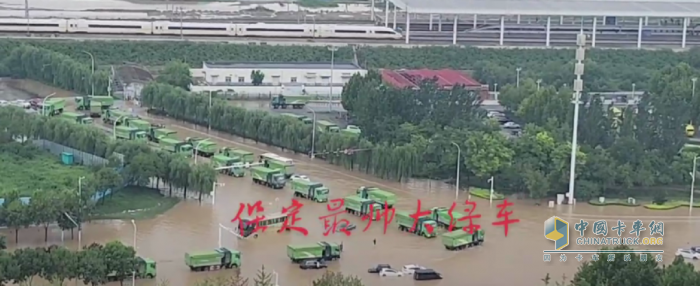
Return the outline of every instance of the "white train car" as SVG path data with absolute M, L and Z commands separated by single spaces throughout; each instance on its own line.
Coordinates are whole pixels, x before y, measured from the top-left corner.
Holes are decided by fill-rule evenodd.
M 160 35 L 175 35 L 198 36 L 236 36 L 236 25 L 225 23 L 210 23 L 188 22 L 166 22 L 153 22 L 153 34 Z
M 27 31 L 35 33 L 64 33 L 67 31 L 66 24 L 67 21 L 63 19 L 24 19 L 4 18 L 0 20 L 0 31 L 5 32 L 25 32 Z
M 68 33 L 111 34 L 152 34 L 152 22 L 146 21 L 125 21 L 103 20 L 70 19 L 68 22 Z
M 318 36 L 317 32 L 319 25 L 303 24 L 272 24 L 258 23 L 256 24 L 241 24 L 237 25 L 237 36 L 246 37 L 270 37 L 293 38 L 313 38 Z
M 319 32 L 319 37 L 324 38 L 338 38 L 361 39 L 398 39 L 403 38 L 401 34 L 387 27 L 367 26 L 358 26 L 336 25 L 321 25 Z

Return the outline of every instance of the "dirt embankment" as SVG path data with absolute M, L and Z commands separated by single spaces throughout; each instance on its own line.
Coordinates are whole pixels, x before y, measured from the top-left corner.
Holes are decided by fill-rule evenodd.
M 16 99 L 42 98 L 50 94 L 55 93 L 54 97 L 73 97 L 78 95 L 73 92 L 50 86 L 33 80 L 21 79 L 1 79 L 0 83 L 6 86 L 7 88 L 15 90 L 16 93 L 23 93 L 29 98 L 23 98 L 19 97 Z

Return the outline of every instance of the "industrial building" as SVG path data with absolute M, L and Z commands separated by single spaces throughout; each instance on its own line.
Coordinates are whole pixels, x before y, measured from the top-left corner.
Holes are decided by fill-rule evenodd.
M 482 100 L 487 100 L 491 99 L 489 94 L 488 85 L 483 85 L 467 74 L 463 72 L 449 69 L 435 70 L 422 69 L 418 70 L 381 70 L 382 81 L 394 87 L 402 89 L 405 88 L 417 88 L 421 81 L 434 79 L 439 88 L 450 89 L 455 86 L 462 85 L 465 89 L 475 91 L 481 96 Z
M 287 96 L 297 96 L 302 95 L 326 97 L 330 94 L 334 96 L 340 96 L 344 85 L 348 82 L 353 75 L 358 73 L 364 75 L 367 71 L 359 66 L 352 63 L 342 62 L 204 62 L 202 68 L 190 70 L 196 83 L 192 86 L 192 91 L 198 92 L 207 91 L 222 91 L 228 93 L 234 93 L 238 96 L 261 97 L 281 94 Z M 252 71 L 259 71 L 265 76 L 260 84 L 253 84 Z
M 405 15 L 404 35 L 405 43 L 409 44 L 412 37 L 411 24 L 412 16 L 418 14 L 425 14 L 430 15 L 430 25 L 432 29 L 434 15 L 441 21 L 443 15 L 453 16 L 452 43 L 457 45 L 459 33 L 457 24 L 460 20 L 469 19 L 473 24 L 473 30 L 477 30 L 479 17 L 498 16 L 501 24 L 496 26 L 499 46 L 504 46 L 504 39 L 508 36 L 505 25 L 505 19 L 515 17 L 518 25 L 521 25 L 521 16 L 532 17 L 540 17 L 545 19 L 543 44 L 547 47 L 553 46 L 552 24 L 564 25 L 564 17 L 580 17 L 581 23 L 580 30 L 589 37 L 590 45 L 596 47 L 597 37 L 602 37 L 606 33 L 610 33 L 610 28 L 604 29 L 597 25 L 616 26 L 618 17 L 637 18 L 636 37 L 636 47 L 641 49 L 644 42 L 659 42 L 657 32 L 664 32 L 665 28 L 658 29 L 653 27 L 649 27 L 649 18 L 677 19 L 681 30 L 677 34 L 679 39 L 673 39 L 684 49 L 688 44 L 689 27 L 692 32 L 697 33 L 696 26 L 691 26 L 691 19 L 700 17 L 700 2 L 696 1 L 664 0 L 610 0 L 606 1 L 592 0 L 563 1 L 557 0 L 523 0 L 519 1 L 505 0 L 438 0 L 434 1 L 414 0 L 386 0 L 383 18 L 384 27 L 388 27 L 390 21 L 396 29 L 397 15 L 397 10 L 401 10 Z M 415 37 L 420 39 L 420 34 Z

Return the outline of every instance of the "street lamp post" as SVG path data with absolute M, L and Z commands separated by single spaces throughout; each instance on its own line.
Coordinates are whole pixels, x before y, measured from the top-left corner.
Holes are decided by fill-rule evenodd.
M 42 115 L 44 115 L 45 117 L 46 113 L 45 111 L 46 105 L 46 100 L 55 95 L 57 93 L 52 93 L 48 95 L 42 100 Z
M 311 159 L 315 158 L 315 144 L 316 124 L 316 115 L 315 111 L 307 106 L 305 108 L 312 112 L 313 115 L 312 132 L 311 152 L 310 157 Z
M 117 140 L 116 129 L 117 123 L 123 118 L 127 116 L 125 115 L 123 115 L 119 117 L 113 122 L 113 139 Z
M 91 64 L 92 70 L 91 77 L 90 82 L 91 80 L 91 95 L 94 96 L 95 94 L 94 74 L 95 72 L 95 59 L 93 55 L 89 52 L 83 50 L 82 52 L 89 55 L 91 57 L 92 65 Z
M 197 159 L 198 155 L 197 152 L 199 145 L 205 141 L 206 140 L 201 140 L 195 144 L 193 152 L 194 162 L 195 166 L 197 163 Z
M 457 157 L 456 176 L 456 180 L 455 197 L 455 201 L 459 200 L 458 199 L 459 190 L 460 186 L 460 175 L 461 155 L 461 150 L 460 146 L 456 143 L 452 142 L 450 143 L 457 147 L 458 151 Z
M 135 252 L 137 247 L 136 245 L 137 229 L 137 227 L 134 220 L 132 218 L 131 222 L 133 227 L 133 246 Z M 132 286 L 135 286 L 135 268 L 132 272 Z
M 223 233 L 222 230 L 225 230 L 237 237 L 241 238 L 242 236 L 238 233 L 237 233 L 232 229 L 228 227 L 227 227 L 220 223 L 219 225 L 218 234 L 218 247 L 221 248 L 222 246 L 222 237 Z M 239 232 L 241 231 L 239 228 Z
M 689 216 L 692 215 L 692 212 L 694 200 L 694 187 L 696 175 L 697 160 L 699 156 L 695 156 L 693 160 L 693 164 L 691 180 L 690 200 L 689 211 Z
M 492 175 L 489 180 L 487 182 L 491 183 L 490 184 L 490 195 L 489 197 L 490 207 L 492 206 L 494 193 L 494 178 Z
M 516 88 L 519 88 L 520 78 L 520 71 L 523 69 L 519 67 L 517 68 L 516 69 Z
M 632 83 L 632 98 L 635 98 L 636 94 L 636 83 Z
M 272 271 L 272 276 L 273 274 L 275 278 L 275 282 L 274 286 L 279 286 L 278 281 L 279 283 L 279 276 L 277 272 L 276 271 Z
M 211 131 L 211 116 L 212 110 L 211 112 L 212 106 L 212 92 L 210 89 L 209 94 L 209 101 L 208 118 L 208 133 L 212 132 Z
M 573 86 L 574 93 L 573 94 L 574 114 L 572 138 L 571 149 L 570 168 L 568 201 L 569 205 L 574 205 L 575 176 L 576 163 L 577 141 L 577 135 L 579 119 L 579 110 L 581 102 L 580 99 L 583 88 L 583 82 L 582 77 L 584 73 L 585 47 L 586 37 L 582 32 L 577 37 L 577 43 L 578 47 L 576 51 L 576 61 L 574 73 L 576 77 Z
M 67 212 L 62 213 L 79 229 L 78 234 L 78 250 L 80 250 L 82 246 L 82 234 L 80 226 Z
M 694 99 L 695 92 L 695 90 L 697 79 L 697 77 L 696 79 L 695 77 L 691 79 L 692 83 L 692 94 L 691 94 Z
M 498 83 L 494 83 L 494 92 L 495 100 L 498 100 Z
M 333 87 L 334 67 L 334 54 L 338 49 L 337 47 L 331 46 L 328 48 L 331 52 L 331 65 L 330 84 L 330 92 L 328 101 L 329 105 L 329 111 L 332 111 L 332 105 L 333 91 Z
M 543 80 L 539 79 L 536 81 L 537 87 L 537 91 L 541 90 L 540 89 L 540 86 L 542 81 Z
M 226 185 L 224 183 L 220 183 L 214 182 L 212 186 L 212 205 L 215 205 L 216 195 L 216 190 L 217 186 L 221 186 L 222 187 Z

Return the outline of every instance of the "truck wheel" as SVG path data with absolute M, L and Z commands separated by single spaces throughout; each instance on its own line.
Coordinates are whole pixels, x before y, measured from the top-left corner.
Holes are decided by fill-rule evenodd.
M 152 274 L 147 274 L 146 278 L 147 277 L 149 279 L 153 279 L 155 276 Z

